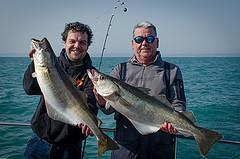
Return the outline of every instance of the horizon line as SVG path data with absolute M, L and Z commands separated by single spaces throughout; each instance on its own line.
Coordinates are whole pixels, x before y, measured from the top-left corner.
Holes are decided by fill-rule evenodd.
M 210 56 L 202 55 L 203 56 L 199 55 L 181 55 L 175 56 L 172 55 L 168 56 L 160 56 L 164 58 L 173 57 L 240 57 L 240 55 L 227 55 L 229 56 L 223 55 L 208 55 Z M 1 56 L 0 54 L 0 58 L 29 58 L 26 56 Z M 103 58 L 126 58 L 124 57 L 129 58 L 133 56 L 131 56 L 104 56 Z M 101 56 L 89 56 L 92 58 L 101 58 Z

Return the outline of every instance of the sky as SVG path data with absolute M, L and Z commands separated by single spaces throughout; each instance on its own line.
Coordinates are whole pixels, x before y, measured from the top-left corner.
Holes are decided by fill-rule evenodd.
M 49 40 L 57 56 L 63 47 L 63 43 L 61 39 L 61 34 L 64 29 L 65 23 L 80 21 L 89 25 L 92 30 L 94 35 L 92 44 L 89 48 L 89 54 L 94 57 L 101 56 L 104 41 L 111 16 L 114 15 L 107 40 L 104 56 L 129 57 L 133 54 L 131 46 L 132 32 L 134 25 L 141 21 L 148 21 L 154 24 L 157 28 L 158 37 L 160 40 L 159 50 L 161 51 L 162 56 L 169 57 L 174 56 L 178 57 L 185 56 L 240 56 L 240 0 L 117 0 L 37 0 L 0 0 L 0 56 L 5 56 L 10 57 L 14 56 L 21 57 L 26 57 L 30 48 L 30 42 L 31 38 L 41 39 L 45 37 Z M 128 8 L 125 13 L 124 8 Z

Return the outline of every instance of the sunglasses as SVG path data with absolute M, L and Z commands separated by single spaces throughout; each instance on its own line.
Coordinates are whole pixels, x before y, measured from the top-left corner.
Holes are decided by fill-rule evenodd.
M 138 44 L 142 43 L 145 39 L 146 41 L 146 42 L 151 44 L 152 43 L 154 42 L 155 38 L 155 36 L 150 35 L 146 37 L 140 36 L 138 36 L 134 38 L 134 41 Z

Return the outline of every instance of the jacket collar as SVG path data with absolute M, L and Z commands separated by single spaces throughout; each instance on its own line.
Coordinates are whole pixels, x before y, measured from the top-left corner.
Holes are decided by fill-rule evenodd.
M 83 60 L 77 63 L 71 62 L 67 56 L 65 49 L 62 49 L 62 50 L 59 57 L 59 61 L 60 63 L 63 67 L 63 68 L 67 69 L 65 68 L 82 69 L 92 67 L 92 62 L 90 57 L 88 53 L 86 55 Z

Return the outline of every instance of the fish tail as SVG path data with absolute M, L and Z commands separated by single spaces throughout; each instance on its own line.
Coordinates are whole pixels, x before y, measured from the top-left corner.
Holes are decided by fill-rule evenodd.
M 199 127 L 201 128 L 199 128 L 200 131 L 194 135 L 194 136 L 199 147 L 200 152 L 202 156 L 206 156 L 206 155 L 210 149 L 213 145 L 214 144 L 223 137 L 222 136 L 222 135 L 217 132 L 204 128 Z
M 108 136 L 105 134 L 103 134 L 105 139 L 107 140 L 103 141 L 99 141 L 98 144 L 98 158 L 101 158 L 102 155 L 105 151 L 110 150 L 114 150 L 119 149 L 119 145 L 113 140 Z

